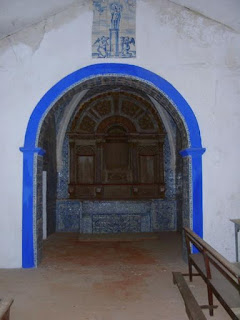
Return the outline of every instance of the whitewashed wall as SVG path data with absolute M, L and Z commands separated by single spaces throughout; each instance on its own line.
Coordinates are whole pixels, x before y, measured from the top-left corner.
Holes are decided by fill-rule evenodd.
M 169 1 L 157 0 L 137 0 L 137 59 L 100 60 L 91 58 L 91 28 L 92 14 L 90 2 L 81 0 L 76 2 L 66 1 L 69 5 L 50 17 L 0 40 L 0 90 L 1 102 L 0 135 L 1 154 L 0 161 L 0 205 L 0 267 L 21 267 L 21 233 L 22 155 L 18 148 L 24 144 L 24 136 L 28 120 L 35 106 L 42 96 L 58 81 L 73 71 L 91 64 L 106 62 L 118 62 L 138 65 L 156 73 L 171 83 L 183 96 L 191 106 L 197 118 L 201 130 L 203 145 L 208 150 L 203 157 L 204 238 L 229 259 L 234 261 L 234 239 L 233 226 L 229 219 L 240 217 L 240 172 L 239 168 L 240 150 L 239 146 L 240 96 L 240 34 L 233 29 Z M 233 6 L 229 9 L 235 14 L 237 7 Z

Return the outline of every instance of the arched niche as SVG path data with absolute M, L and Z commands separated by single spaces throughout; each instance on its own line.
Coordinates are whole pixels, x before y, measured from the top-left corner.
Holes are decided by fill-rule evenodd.
M 96 88 L 96 95 L 99 86 L 123 86 L 146 93 L 171 115 L 178 127 L 180 133 L 182 149 L 181 154 L 184 160 L 183 176 L 185 184 L 184 196 L 185 210 L 182 224 L 191 226 L 195 232 L 202 236 L 202 162 L 201 157 L 205 150 L 202 148 L 199 127 L 195 115 L 190 107 L 181 95 L 174 87 L 161 77 L 147 70 L 137 66 L 122 64 L 98 64 L 83 68 L 71 74 L 63 79 L 47 92 L 34 109 L 29 121 L 26 132 L 24 146 L 20 149 L 23 153 L 23 211 L 22 244 L 23 267 L 26 268 L 37 266 L 39 253 L 41 248 L 41 239 L 37 225 L 37 213 L 41 204 L 37 202 L 37 195 L 39 191 L 37 184 L 37 173 L 41 163 L 40 158 L 44 155 L 44 151 L 39 145 L 42 126 L 46 117 L 52 113 L 62 103 L 72 97 L 77 93 L 83 90 Z M 155 112 L 159 113 L 156 107 Z

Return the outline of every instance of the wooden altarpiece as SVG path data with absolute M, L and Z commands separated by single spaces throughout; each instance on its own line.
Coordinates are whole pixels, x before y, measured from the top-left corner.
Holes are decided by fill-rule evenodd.
M 161 121 L 156 113 L 148 103 L 125 93 L 110 93 L 112 94 L 102 95 L 93 101 L 88 102 L 81 106 L 76 114 L 69 132 L 69 151 L 70 159 L 69 196 L 71 199 L 98 200 L 123 200 L 163 198 L 165 193 L 164 172 L 163 146 L 165 134 Z

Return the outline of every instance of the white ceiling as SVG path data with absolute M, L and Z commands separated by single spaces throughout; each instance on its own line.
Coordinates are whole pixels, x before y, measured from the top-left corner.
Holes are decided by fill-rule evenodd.
M 68 6 L 79 3 L 91 3 L 92 0 L 17 0 L 0 0 L 0 39 L 16 32 L 26 27 L 39 22 L 53 15 L 66 9 Z M 240 32 L 240 0 L 168 0 L 174 3 L 181 5 L 206 16 L 230 27 L 236 31 Z M 146 0 L 136 0 L 139 1 L 148 1 Z

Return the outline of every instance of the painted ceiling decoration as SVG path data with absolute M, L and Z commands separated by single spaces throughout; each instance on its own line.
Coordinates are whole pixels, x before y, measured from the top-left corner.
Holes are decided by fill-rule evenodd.
M 98 132 L 100 127 L 99 123 L 101 123 L 106 120 L 109 121 L 109 125 L 113 122 L 117 123 L 123 119 L 126 123 L 128 119 L 133 123 L 135 130 L 128 129 L 132 132 L 137 130 L 139 132 L 149 134 L 155 134 L 158 132 L 164 133 L 165 131 L 162 122 L 155 109 L 151 104 L 151 103 L 139 96 L 131 93 L 123 92 L 107 92 L 109 93 L 100 94 L 90 99 L 83 104 L 80 104 L 73 120 L 70 131 L 75 133 L 84 134 L 92 133 L 96 131 Z
M 136 57 L 135 28 L 136 22 L 136 0 L 93 0 L 93 16 L 92 39 L 92 58 L 132 58 Z

